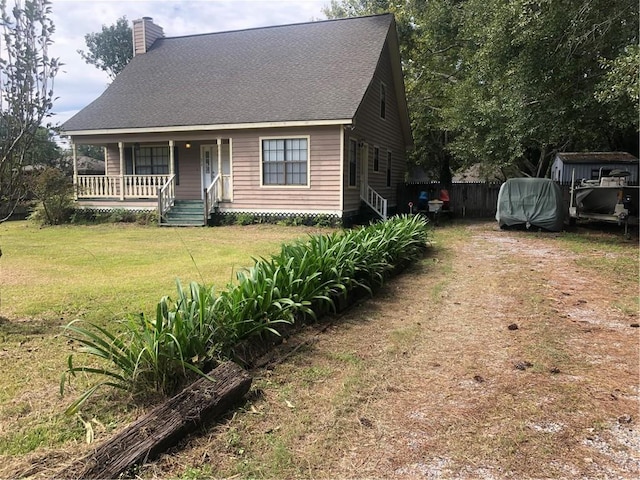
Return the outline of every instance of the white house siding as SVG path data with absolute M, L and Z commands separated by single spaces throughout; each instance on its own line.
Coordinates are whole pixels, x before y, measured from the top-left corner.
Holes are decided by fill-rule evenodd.
M 373 79 L 356 114 L 354 131 L 347 131 L 345 138 L 345 168 L 343 173 L 345 188 L 345 212 L 357 211 L 360 204 L 360 167 L 358 163 L 357 188 L 348 188 L 348 159 L 349 137 L 368 143 L 368 177 L 369 185 L 381 195 L 388 200 L 388 207 L 395 207 L 397 203 L 396 192 L 397 185 L 404 181 L 406 166 L 406 152 L 400 120 L 399 111 L 391 68 L 391 63 L 388 42 L 385 43 L 379 63 Z M 386 112 L 385 119 L 380 118 L 380 84 L 381 80 L 386 85 Z M 392 151 L 391 186 L 386 187 L 386 175 L 387 151 Z M 380 151 L 380 167 L 378 172 L 374 172 L 373 167 L 374 147 L 378 147 Z

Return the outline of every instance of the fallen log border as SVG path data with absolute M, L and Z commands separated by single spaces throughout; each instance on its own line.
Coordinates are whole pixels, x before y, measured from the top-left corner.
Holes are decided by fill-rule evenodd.
M 85 457 L 58 473 L 56 478 L 72 478 L 111 479 L 116 478 L 134 465 L 154 458 L 162 452 L 175 445 L 186 435 L 199 427 L 223 415 L 240 399 L 249 391 L 252 381 L 251 376 L 238 365 L 232 362 L 225 362 L 210 372 L 207 377 L 200 378 L 176 395 L 157 407 L 99 446 Z

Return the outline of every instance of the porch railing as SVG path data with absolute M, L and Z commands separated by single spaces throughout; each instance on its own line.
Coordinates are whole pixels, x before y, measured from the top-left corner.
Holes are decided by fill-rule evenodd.
M 375 191 L 371 186 L 367 186 L 367 196 L 363 199 L 383 220 L 387 220 L 388 216 L 387 209 L 387 200 Z
M 161 187 L 157 189 L 158 206 L 158 210 L 159 222 L 162 223 L 165 215 L 168 211 L 174 204 L 175 198 L 175 185 L 176 187 L 175 175 L 171 175 L 166 183 Z
M 77 175 L 76 194 L 77 198 L 112 198 L 120 196 L 120 176 L 92 175 Z
M 157 190 L 167 184 L 171 175 L 166 174 L 162 175 L 77 175 L 76 192 L 77 198 L 157 198 Z
M 209 216 L 217 205 L 220 200 L 220 174 L 217 174 L 207 189 L 204 190 L 204 196 L 205 200 L 204 205 L 204 220 L 206 225 L 209 218 Z

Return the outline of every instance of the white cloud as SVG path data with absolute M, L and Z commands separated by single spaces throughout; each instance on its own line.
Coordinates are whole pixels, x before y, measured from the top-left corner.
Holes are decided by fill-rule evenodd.
M 118 18 L 126 16 L 129 21 L 146 16 L 152 17 L 155 23 L 163 27 L 165 36 L 169 37 L 305 22 L 324 18 L 322 8 L 329 4 L 330 0 L 194 0 L 184 1 L 168 0 L 52 0 L 52 19 L 56 28 L 50 53 L 59 59 L 64 65 L 55 79 L 54 92 L 58 98 L 54 104 L 53 123 L 61 124 L 100 95 L 108 85 L 109 79 L 107 74 L 84 62 L 78 53 L 78 49 L 86 50 L 84 34 L 101 31 L 102 25 L 114 25 Z

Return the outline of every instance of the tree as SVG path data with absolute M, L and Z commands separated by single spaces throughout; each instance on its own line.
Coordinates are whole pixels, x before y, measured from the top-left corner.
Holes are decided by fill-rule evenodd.
M 25 156 L 25 165 L 35 165 L 58 166 L 59 163 L 62 156 L 62 152 L 55 140 L 55 131 L 45 127 L 40 127 L 37 130 L 31 147 Z
M 84 145 L 80 144 L 82 145 L 77 145 L 77 154 L 90 157 L 96 159 L 100 160 L 104 160 L 104 148 L 100 146 L 92 145 Z
M 555 152 L 566 150 L 624 150 L 638 154 L 638 17 L 637 2 L 626 0 L 514 0 L 408 0 L 401 1 L 370 0 L 334 0 L 324 13 L 331 18 L 391 11 L 396 16 L 408 101 L 415 144 L 410 160 L 446 182 L 450 168 L 481 163 L 486 170 L 519 171 L 527 175 L 544 176 Z
M 457 133 L 450 150 L 468 163 L 481 162 L 502 167 L 515 165 L 525 174 L 544 177 L 556 151 L 597 149 L 606 150 L 618 148 L 614 133 L 619 130 L 609 112 L 597 102 L 595 93 L 603 77 L 602 64 L 618 57 L 630 43 L 637 43 L 637 5 L 629 0 L 623 0 L 612 3 L 606 0 L 557 1 L 545 0 L 516 0 L 506 3 L 500 0 L 470 0 L 465 2 L 462 35 L 471 40 L 461 52 L 459 81 L 449 87 L 448 103 L 445 114 L 446 123 Z
M 73 189 L 73 185 L 70 178 L 57 168 L 49 166 L 36 174 L 33 183 L 33 191 L 36 197 L 41 203 L 41 212 L 38 208 L 31 217 L 43 224 L 50 225 L 58 225 L 66 221 L 72 208 L 73 199 L 72 195 Z
M 55 28 L 50 18 L 51 10 L 50 2 L 46 0 L 15 0 L 14 6 L 9 9 L 5 0 L 0 0 L 0 24 L 1 38 L 4 43 L 0 63 L 0 84 L 2 92 L 0 99 L 0 222 L 8 219 L 27 192 L 26 179 L 23 168 L 33 151 L 44 122 L 51 114 L 54 99 L 52 87 L 54 78 L 60 65 L 58 60 L 49 56 L 48 51 Z
M 88 49 L 88 53 L 81 50 L 77 51 L 86 62 L 108 73 L 111 79 L 114 79 L 117 74 L 120 73 L 133 57 L 133 47 L 132 30 L 128 23 L 125 15 L 117 20 L 116 24 L 109 26 L 102 25 L 101 32 L 85 34 L 85 42 Z

